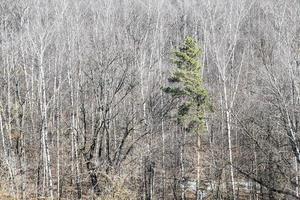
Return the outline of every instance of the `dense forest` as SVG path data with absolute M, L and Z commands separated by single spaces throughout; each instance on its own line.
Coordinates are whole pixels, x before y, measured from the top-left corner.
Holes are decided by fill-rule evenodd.
M 300 2 L 296 0 L 25 0 L 0 0 L 0 199 L 16 199 L 21 200 L 34 199 L 157 200 L 259 200 L 300 199 L 299 182 L 300 146 Z

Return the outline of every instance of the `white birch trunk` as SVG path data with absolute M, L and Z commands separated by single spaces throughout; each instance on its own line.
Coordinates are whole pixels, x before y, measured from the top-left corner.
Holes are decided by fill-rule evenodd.
M 42 141 L 43 155 L 45 171 L 48 180 L 46 185 L 48 185 L 50 197 L 52 200 L 54 196 L 53 193 L 53 183 L 51 169 L 51 163 L 49 150 L 48 143 L 48 118 L 47 105 L 46 86 L 45 81 L 44 66 L 43 59 L 44 55 L 44 50 L 45 49 L 41 48 L 40 55 L 40 80 L 39 80 L 41 96 L 40 99 L 41 108 L 42 120 Z
M 235 181 L 234 177 L 233 160 L 232 150 L 231 133 L 231 115 L 230 108 L 228 104 L 228 97 L 226 85 L 225 81 L 222 82 L 224 82 L 223 84 L 224 98 L 226 117 L 226 126 L 227 130 L 228 144 L 229 153 L 230 171 L 230 175 L 232 187 L 233 196 L 233 200 L 237 199 L 236 198 L 235 189 Z

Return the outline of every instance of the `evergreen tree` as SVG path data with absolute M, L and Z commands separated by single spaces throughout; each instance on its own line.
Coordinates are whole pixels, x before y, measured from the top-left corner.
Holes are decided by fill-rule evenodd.
M 204 111 L 209 108 L 208 94 L 206 89 L 204 88 L 201 73 L 201 65 L 199 61 L 201 54 L 201 50 L 194 39 L 188 36 L 185 40 L 183 45 L 177 50 L 174 53 L 173 63 L 176 65 L 176 69 L 168 80 L 170 84 L 170 86 L 162 89 L 167 93 L 171 95 L 175 98 L 180 98 L 182 103 L 180 105 L 178 109 L 178 122 L 189 130 L 196 129 L 197 135 L 204 124 Z

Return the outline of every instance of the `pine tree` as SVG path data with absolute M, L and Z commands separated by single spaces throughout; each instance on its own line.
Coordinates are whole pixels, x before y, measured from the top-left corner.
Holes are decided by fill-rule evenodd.
M 201 65 L 199 61 L 201 54 L 201 49 L 197 45 L 196 41 L 193 38 L 189 37 L 185 39 L 184 44 L 178 49 L 174 53 L 174 57 L 173 62 L 176 66 L 176 68 L 169 79 L 170 86 L 163 89 L 166 93 L 170 94 L 174 98 L 179 98 L 181 103 L 178 109 L 178 123 L 182 126 L 189 132 L 196 133 L 197 137 L 197 167 L 196 165 L 197 173 L 197 199 L 200 199 L 200 179 L 201 169 L 200 162 L 201 158 L 200 151 L 201 143 L 200 134 L 204 126 L 204 113 L 207 109 L 212 107 L 209 104 L 207 91 L 204 87 L 201 72 Z
M 174 53 L 173 63 L 176 65 L 176 69 L 168 80 L 170 84 L 170 87 L 163 88 L 164 92 L 168 93 L 175 98 L 180 98 L 182 101 L 178 109 L 178 120 L 180 124 L 187 128 L 187 130 L 191 131 L 196 129 L 198 134 L 200 129 L 202 129 L 204 124 L 204 111 L 210 108 L 207 90 L 204 88 L 201 73 L 201 65 L 199 61 L 201 54 L 201 50 L 194 39 L 188 36 L 185 40 L 183 45 L 177 50 Z

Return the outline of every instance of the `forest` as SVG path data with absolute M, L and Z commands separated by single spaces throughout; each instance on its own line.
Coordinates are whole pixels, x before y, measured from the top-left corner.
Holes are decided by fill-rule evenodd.
M 300 200 L 299 182 L 300 146 L 300 2 L 296 0 L 25 0 L 0 0 L 0 199 L 7 200 L 217 200 Z

